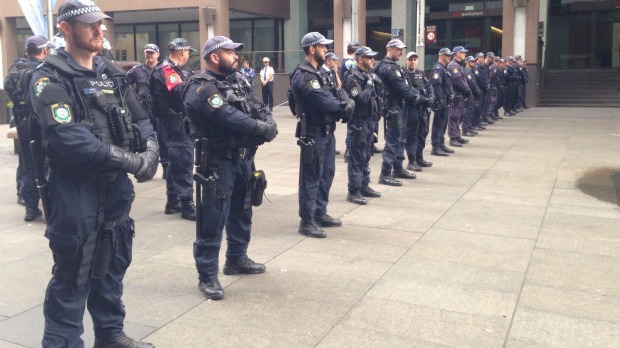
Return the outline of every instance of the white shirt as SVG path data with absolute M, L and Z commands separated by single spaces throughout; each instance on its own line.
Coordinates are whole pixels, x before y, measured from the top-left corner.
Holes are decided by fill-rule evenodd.
M 260 74 L 261 82 L 268 82 L 273 81 L 275 72 L 273 68 L 270 66 L 268 66 L 261 69 Z M 266 75 L 266 80 L 265 77 L 265 73 Z

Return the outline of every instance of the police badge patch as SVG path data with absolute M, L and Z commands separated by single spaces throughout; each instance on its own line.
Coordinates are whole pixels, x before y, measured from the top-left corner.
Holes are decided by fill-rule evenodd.
M 66 124 L 70 122 L 71 122 L 72 117 L 70 109 L 63 104 L 61 107 L 58 103 L 51 105 L 51 110 L 53 119 L 60 124 Z
M 37 97 L 38 97 L 46 86 L 50 83 L 48 78 L 46 77 L 42 77 L 35 82 L 33 86 L 36 98 Z
M 480 71 L 476 70 L 473 72 L 477 75 L 480 73 L 478 72 Z
M 352 97 L 356 97 L 359 93 L 358 92 L 357 87 L 353 87 L 350 91 L 350 93 Z
M 454 68 L 456 69 L 453 69 L 453 73 L 457 74 L 458 73 L 458 69 Z
M 177 82 L 179 77 L 175 74 L 172 74 L 168 76 L 168 81 L 173 84 Z
M 433 76 L 434 79 L 439 79 L 439 74 L 438 73 L 434 73 Z
M 318 80 L 314 79 L 312 80 L 311 80 L 310 84 L 313 89 L 320 89 L 321 87 L 321 86 Z
M 471 75 L 467 75 L 468 80 L 469 79 L 472 79 Z
M 216 109 L 221 107 L 223 105 L 223 101 L 219 94 L 214 94 L 214 95 L 208 98 L 208 101 L 211 106 L 212 107 Z

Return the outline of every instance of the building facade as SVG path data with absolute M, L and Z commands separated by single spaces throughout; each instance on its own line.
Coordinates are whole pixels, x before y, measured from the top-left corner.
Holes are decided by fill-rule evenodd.
M 441 47 L 466 46 L 472 53 L 492 51 L 502 56 L 520 54 L 527 59 L 531 78 L 528 94 L 530 105 L 536 105 L 537 87 L 537 73 L 542 69 L 587 69 L 619 67 L 620 31 L 620 2 L 616 0 L 252 0 L 177 0 L 173 3 L 162 0 L 100 0 L 98 4 L 103 10 L 114 18 L 114 22 L 106 23 L 108 30 L 106 36 L 112 45 L 115 58 L 121 61 L 141 61 L 143 45 L 154 42 L 159 45 L 165 57 L 167 43 L 176 37 L 184 37 L 197 49 L 212 35 L 225 35 L 245 44 L 240 56 L 258 68 L 263 57 L 269 57 L 276 72 L 285 73 L 292 70 L 304 57 L 299 43 L 302 36 L 309 31 L 318 31 L 335 40 L 333 51 L 342 58 L 348 41 L 355 40 L 383 53 L 385 45 L 392 37 L 398 37 L 419 54 L 426 71 L 431 68 Z M 10 64 L 23 52 L 24 40 L 32 34 L 20 8 L 17 0 L 4 0 L 3 12 L 0 16 L 0 73 L 3 80 Z M 191 58 L 189 64 L 195 71 L 203 68 L 198 49 Z

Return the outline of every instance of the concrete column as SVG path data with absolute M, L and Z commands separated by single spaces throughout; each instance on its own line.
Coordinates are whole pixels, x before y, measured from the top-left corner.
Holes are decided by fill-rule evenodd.
M 357 19 L 357 37 L 353 39 L 357 39 L 360 44 L 366 45 L 366 0 L 355 0 L 357 3 L 357 15 L 353 14 Z
M 525 55 L 526 37 L 526 9 L 528 0 L 514 0 L 514 30 L 513 53 L 514 55 L 518 54 Z
M 290 0 L 290 19 L 284 20 L 284 39 L 285 61 L 285 71 L 290 72 L 305 58 L 301 46 L 301 39 L 308 31 L 307 0 Z
M 214 25 L 214 35 L 220 35 L 228 37 L 230 36 L 230 28 L 229 5 L 229 0 L 220 0 L 213 2 L 216 14 Z
M 425 0 L 417 0 L 416 15 L 417 19 L 416 24 L 416 45 L 415 50 L 418 55 L 418 65 L 423 71 L 425 64 Z
M 392 16 L 391 29 L 403 29 L 403 36 L 401 39 L 407 47 L 406 51 L 414 50 L 416 47 L 416 4 L 410 0 L 392 0 Z M 404 59 L 406 52 L 404 52 L 402 61 Z

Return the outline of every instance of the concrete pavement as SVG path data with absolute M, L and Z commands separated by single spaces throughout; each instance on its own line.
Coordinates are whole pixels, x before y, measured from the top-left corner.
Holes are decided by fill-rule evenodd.
M 620 347 L 620 215 L 614 180 L 620 183 L 620 115 L 616 109 L 538 108 L 498 122 L 448 158 L 425 156 L 435 164 L 399 189 L 376 184 L 381 162 L 380 156 L 372 157 L 372 186 L 384 195 L 362 207 L 346 202 L 346 166 L 339 155 L 328 213 L 343 220 L 344 227 L 328 229 L 328 239 L 320 240 L 299 236 L 297 209 L 298 150 L 293 137 L 295 120 L 284 107 L 275 109 L 280 133 L 275 141 L 260 148 L 256 167 L 265 170 L 268 178 L 267 199 L 255 212 L 249 256 L 267 265 L 267 274 L 247 276 L 219 276 L 227 294 L 223 301 L 207 301 L 197 288 L 197 276 L 191 250 L 195 232 L 193 223 L 163 214 L 165 183 L 160 178 L 136 186 L 136 198 L 131 215 L 136 221 L 133 262 L 125 278 L 126 330 L 129 335 L 165 347 L 533 347 Z M 5 138 L 7 125 L 0 126 L 0 237 L 0 347 L 40 347 L 43 327 L 42 304 L 52 264 L 42 221 L 24 223 L 24 208 L 16 204 L 14 179 L 18 156 L 12 154 L 12 142 Z M 86 313 L 85 346 L 93 346 L 92 324 Z M 344 151 L 344 126 L 337 130 L 338 149 Z

